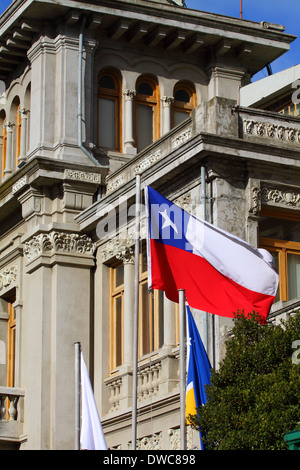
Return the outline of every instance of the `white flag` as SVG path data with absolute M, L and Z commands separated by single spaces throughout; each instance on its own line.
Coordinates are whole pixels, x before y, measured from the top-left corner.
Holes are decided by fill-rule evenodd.
M 94 397 L 87 369 L 83 358 L 83 354 L 81 352 L 81 389 L 82 411 L 80 441 L 82 450 L 107 450 L 107 448 L 103 432 Z

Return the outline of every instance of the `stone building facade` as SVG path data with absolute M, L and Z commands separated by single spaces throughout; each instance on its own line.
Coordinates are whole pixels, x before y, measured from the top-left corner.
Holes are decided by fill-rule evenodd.
M 132 354 L 134 287 L 134 211 L 136 174 L 141 174 L 142 188 L 149 184 L 177 204 L 257 246 L 265 247 L 273 253 L 280 273 L 280 290 L 270 315 L 270 322 L 292 314 L 299 307 L 300 205 L 300 122 L 296 116 L 280 113 L 281 100 L 262 103 L 257 107 L 241 106 L 240 90 L 248 85 L 253 75 L 286 51 L 294 37 L 285 33 L 283 27 L 264 22 L 260 24 L 187 9 L 181 1 L 156 0 L 69 2 L 15 0 L 0 18 L 0 75 L 3 91 L 0 97 L 1 178 L 0 193 L 0 393 L 1 404 L 0 448 L 41 449 L 73 449 L 75 428 L 74 343 L 80 341 L 89 370 L 108 448 L 131 449 Z M 179 350 L 178 307 L 158 292 L 148 292 L 145 256 L 145 220 L 142 212 L 140 251 L 140 279 L 138 413 L 138 447 L 145 449 L 179 449 Z M 232 325 L 231 320 L 193 311 L 213 366 L 217 367 L 225 352 L 225 341 Z M 188 448 L 199 447 L 198 437 L 189 430 Z

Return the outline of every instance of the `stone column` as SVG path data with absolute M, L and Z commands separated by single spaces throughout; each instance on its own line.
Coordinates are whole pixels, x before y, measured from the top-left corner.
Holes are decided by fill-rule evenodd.
M 123 94 L 124 96 L 124 153 L 131 155 L 135 155 L 137 151 L 135 146 L 135 142 L 133 132 L 133 102 L 136 91 L 127 89 Z
M 5 125 L 7 133 L 6 155 L 5 167 L 4 172 L 4 178 L 7 178 L 11 173 L 12 175 L 13 167 L 13 124 L 9 122 L 8 121 Z
M 27 141 L 27 117 L 28 111 L 23 108 L 19 110 L 18 111 L 18 112 L 21 117 L 21 135 L 20 150 L 20 154 L 18 160 L 19 164 L 26 161 Z
M 172 103 L 174 102 L 174 98 L 172 97 L 165 96 L 161 98 L 163 115 L 162 118 L 162 135 L 163 135 L 170 131 L 172 126 L 171 121 L 171 111 Z

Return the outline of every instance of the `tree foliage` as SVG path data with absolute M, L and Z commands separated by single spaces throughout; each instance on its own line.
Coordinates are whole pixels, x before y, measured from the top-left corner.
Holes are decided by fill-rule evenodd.
M 300 421 L 300 367 L 299 360 L 295 360 L 295 341 L 300 341 L 300 313 L 279 325 L 262 324 L 259 320 L 259 316 L 254 312 L 246 316 L 238 312 L 234 321 L 233 336 L 227 343 L 226 355 L 218 371 L 212 371 L 211 385 L 206 387 L 207 397 L 207 404 L 198 410 L 198 417 L 194 416 L 193 421 L 196 428 L 200 426 L 204 445 L 207 450 L 282 450 L 287 448 L 283 438 L 285 433 L 294 429 Z

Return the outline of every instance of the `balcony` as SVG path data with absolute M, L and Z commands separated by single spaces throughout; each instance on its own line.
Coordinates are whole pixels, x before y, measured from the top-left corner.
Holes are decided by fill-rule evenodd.
M 25 395 L 24 390 L 17 388 L 0 386 L 0 450 L 18 450 L 23 439 L 23 424 L 22 419 L 23 399 Z

